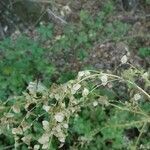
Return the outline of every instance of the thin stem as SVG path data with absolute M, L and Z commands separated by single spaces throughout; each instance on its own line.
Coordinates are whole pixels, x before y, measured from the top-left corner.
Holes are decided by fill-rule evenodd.
M 51 149 L 51 147 L 53 135 L 51 135 L 49 142 L 49 149 Z
M 136 84 L 133 82 L 129 80 L 127 80 L 119 76 L 111 74 L 98 72 L 99 71 L 87 70 L 95 73 L 95 74 L 90 75 L 82 79 L 75 84 L 78 84 L 85 80 L 99 76 L 103 75 L 107 75 L 109 77 L 115 78 L 121 81 L 129 83 L 136 87 L 137 89 L 145 95 L 146 95 L 149 101 L 150 101 L 150 95 L 144 90 Z
M 121 107 L 111 103 L 108 104 L 119 109 L 123 111 L 127 111 L 131 112 L 142 115 L 148 117 L 150 116 L 146 116 L 148 115 L 142 112 L 129 109 L 125 107 L 126 108 Z
M 147 119 L 143 119 L 145 120 L 135 121 L 133 121 L 129 123 L 120 124 L 114 125 L 107 125 L 101 128 L 100 127 L 94 130 L 91 135 L 93 137 L 101 131 L 105 129 L 106 128 L 118 128 L 129 127 L 135 125 L 145 123 L 143 124 L 147 123 Z
M 135 144 L 135 150 L 136 150 L 136 148 L 139 142 L 142 135 L 144 131 L 145 125 L 146 127 L 147 122 L 144 122 L 144 123 L 141 130 L 139 135 Z
M 99 87 L 103 85 L 101 84 L 97 84 L 99 85 L 95 85 L 97 86 L 93 88 L 90 92 L 91 93 Z M 113 82 L 118 80 L 119 79 L 115 79 L 113 80 L 109 80 L 108 83 Z
M 9 150 L 15 147 L 14 144 L 12 145 L 10 145 L 3 148 L 3 150 Z M 18 146 L 19 146 L 25 143 L 19 143 Z
M 148 98 L 149 101 L 150 99 L 150 95 L 144 90 L 136 84 L 130 81 L 131 80 L 126 80 L 127 82 L 135 86 L 135 88 L 136 86 L 138 90 L 145 94 Z
M 58 20 L 63 24 L 67 24 L 67 22 L 59 16 L 58 16 L 49 9 L 47 9 L 47 11 L 48 15 L 52 16 L 56 19 Z
M 83 78 L 79 81 L 75 84 L 77 84 L 81 83 L 81 82 L 86 80 L 100 75 L 99 73 L 97 74 L 95 74 L 87 76 Z

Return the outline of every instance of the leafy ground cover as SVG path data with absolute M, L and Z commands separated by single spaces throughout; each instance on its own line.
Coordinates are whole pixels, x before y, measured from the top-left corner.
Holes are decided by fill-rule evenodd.
M 51 18 L 51 23 L 41 22 L 38 26 L 23 33 L 16 31 L 9 37 L 0 42 L 0 73 L 0 97 L 1 101 L 0 112 L 1 119 L 0 138 L 0 149 L 84 149 L 136 149 L 149 149 L 150 145 L 149 140 L 150 136 L 149 132 L 149 86 L 150 88 L 149 77 L 150 54 L 149 43 L 148 24 L 146 15 L 148 8 L 148 2 L 140 2 L 136 10 L 132 12 L 125 12 L 118 1 L 115 1 L 101 1 L 71 2 L 69 3 L 64 1 L 54 2 L 52 6 L 52 10 L 56 10 L 64 17 L 63 23 L 55 18 Z M 89 71 L 78 72 L 81 70 L 87 70 Z M 98 72 L 94 72 L 90 70 L 98 70 Z

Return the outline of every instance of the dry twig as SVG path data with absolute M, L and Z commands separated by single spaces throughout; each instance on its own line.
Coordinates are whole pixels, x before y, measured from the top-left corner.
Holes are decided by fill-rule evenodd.
M 48 14 L 50 18 L 55 18 L 53 19 L 57 20 L 63 24 L 67 24 L 67 22 L 59 16 L 58 16 L 48 8 L 47 11 Z

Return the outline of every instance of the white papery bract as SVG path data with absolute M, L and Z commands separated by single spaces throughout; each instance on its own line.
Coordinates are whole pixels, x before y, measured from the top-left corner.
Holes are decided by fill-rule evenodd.
M 121 63 L 123 64 L 127 63 L 128 59 L 126 55 L 124 55 L 121 59 Z
M 54 116 L 56 121 L 59 122 L 63 122 L 64 118 L 65 117 L 63 113 L 59 112 L 60 113 L 55 114 L 55 116 Z
M 103 87 L 104 86 L 107 84 L 108 80 L 108 78 L 106 74 L 105 74 L 103 75 L 102 75 L 100 79 L 101 79 Z
M 86 88 L 84 88 L 82 92 L 82 96 L 85 97 L 89 94 L 89 90 Z

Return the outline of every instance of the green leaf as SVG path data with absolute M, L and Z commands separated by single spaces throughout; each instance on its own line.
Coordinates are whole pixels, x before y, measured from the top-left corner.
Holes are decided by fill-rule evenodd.
M 142 47 L 144 48 L 140 48 L 139 51 L 139 55 L 142 57 L 150 57 L 150 47 Z

